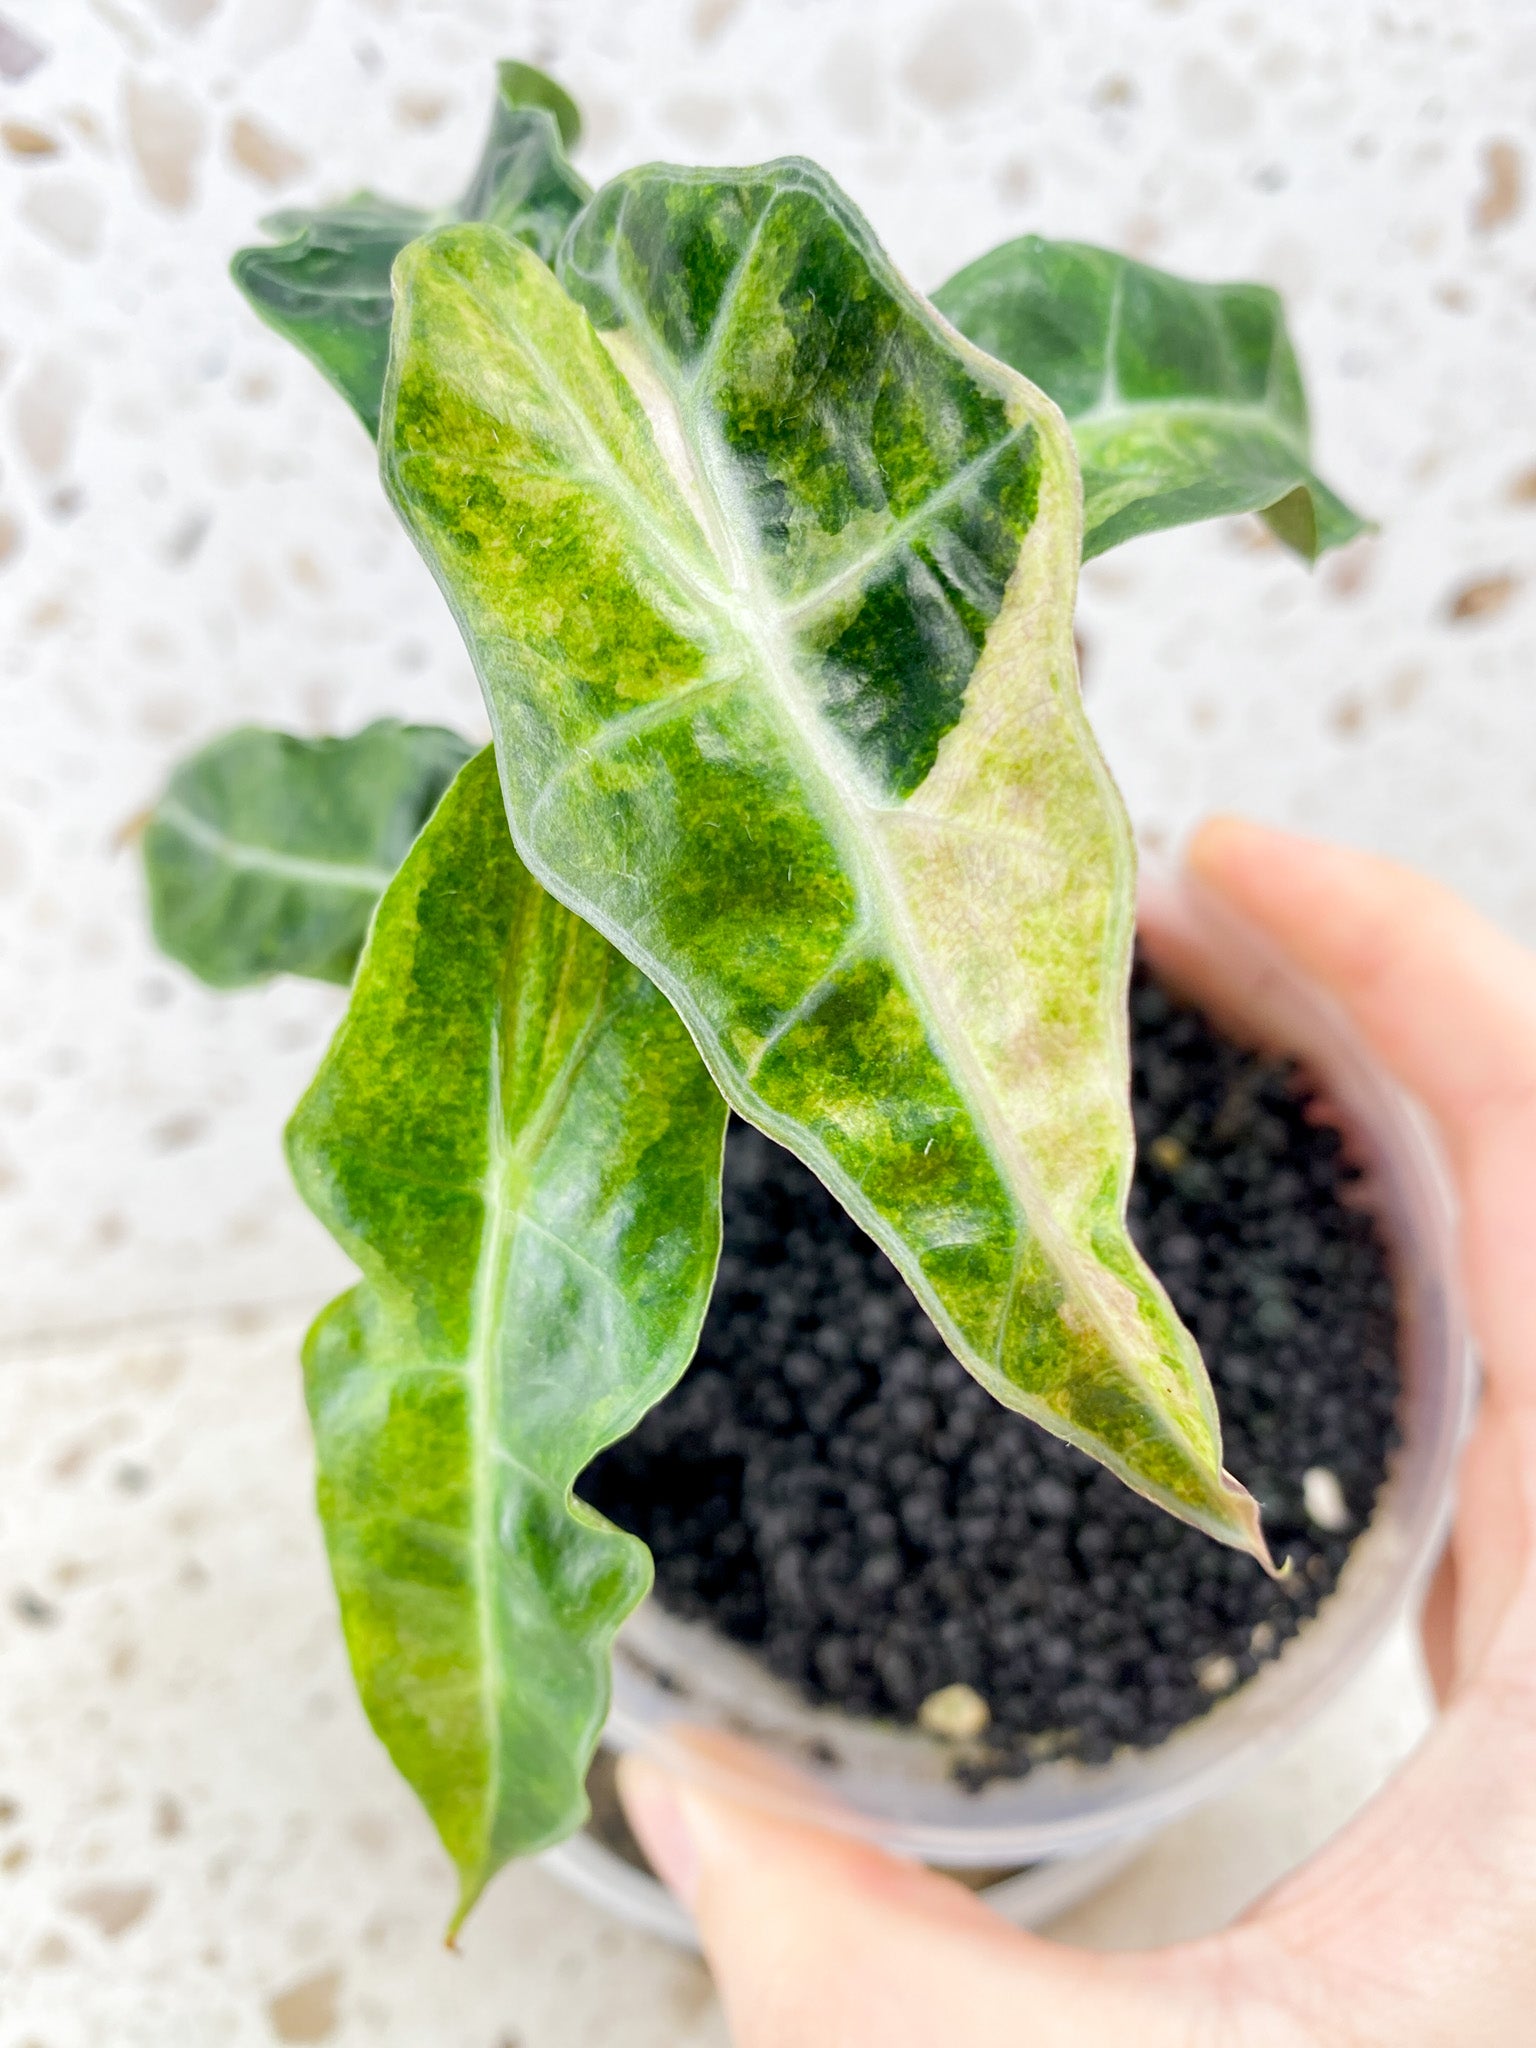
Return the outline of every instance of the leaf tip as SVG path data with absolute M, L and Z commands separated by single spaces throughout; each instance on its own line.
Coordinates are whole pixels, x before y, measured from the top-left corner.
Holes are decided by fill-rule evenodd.
M 1262 1526 L 1261 1508 L 1254 1496 L 1224 1469 L 1220 1474 L 1219 1485 L 1227 1533 L 1223 1540 L 1252 1556 L 1272 1579 L 1279 1580 L 1284 1576 L 1284 1569 L 1277 1566 Z
M 513 110 L 525 107 L 543 108 L 554 117 L 562 146 L 568 151 L 576 148 L 582 133 L 582 117 L 574 101 L 556 81 L 536 67 L 517 60 L 502 60 L 497 67 L 499 92 L 504 105 Z
M 461 1955 L 459 1936 L 470 1914 L 477 1904 L 485 1888 L 486 1874 L 480 1869 L 470 1870 L 461 1866 L 459 1870 L 460 1888 L 457 1903 L 444 1933 L 443 1944 L 445 1949 L 455 1955 Z

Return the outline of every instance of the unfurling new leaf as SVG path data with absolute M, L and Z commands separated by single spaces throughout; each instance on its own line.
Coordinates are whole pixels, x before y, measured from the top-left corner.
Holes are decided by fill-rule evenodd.
M 1136 535 L 1227 514 L 1259 510 L 1280 539 L 1310 561 L 1368 528 L 1310 469 L 1308 413 L 1302 382 L 1277 293 L 1256 284 L 1198 284 L 1095 247 L 1027 236 L 1001 246 L 960 271 L 934 294 L 934 303 L 969 340 L 1027 376 L 1057 402 L 1073 428 L 1083 478 L 1085 559 Z
M 1132 1145 L 1127 1099 L 1125 993 L 1133 915 L 1133 840 L 1080 706 L 1071 633 L 1080 534 L 1077 468 L 1061 415 L 1029 382 L 958 339 L 895 274 L 864 223 L 822 171 L 794 160 L 746 172 L 646 168 L 599 193 L 561 247 L 559 285 L 531 250 L 484 226 L 446 227 L 403 251 L 380 448 L 387 484 L 465 629 L 490 706 L 512 830 L 528 867 L 668 992 L 732 1106 L 806 1159 L 895 1261 L 959 1357 L 998 1398 L 1091 1452 L 1139 1490 L 1222 1539 L 1263 1551 L 1252 1500 L 1222 1472 L 1217 1416 L 1199 1354 L 1124 1230 Z
M 341 983 L 349 982 L 375 903 L 438 800 L 472 750 L 450 730 L 383 719 L 348 738 L 307 739 L 258 727 L 239 727 L 181 763 L 145 826 L 143 852 L 154 935 L 163 950 L 215 988 L 237 988 L 284 973 Z
M 607 1709 L 610 1640 L 650 1583 L 649 1553 L 571 1495 L 579 1472 L 671 1386 L 693 1352 L 716 1266 L 725 1109 L 673 1009 L 638 970 L 535 883 L 512 849 L 489 749 L 456 780 L 381 902 L 342 1027 L 288 1130 L 289 1159 L 303 1196 L 362 1270 L 362 1283 L 321 1314 L 305 1346 L 306 1387 L 319 1458 L 319 1503 L 355 1678 L 373 1726 L 428 1810 L 460 1872 L 462 1916 L 501 1864 L 564 1836 L 585 1818 L 584 1775 Z
M 376 436 L 389 346 L 391 265 L 402 246 L 441 219 L 488 220 L 549 258 L 590 191 L 565 157 L 581 133 L 578 109 L 558 85 L 528 65 L 509 61 L 498 66 L 498 96 L 479 164 L 458 206 L 438 214 L 363 192 L 324 209 L 279 211 L 262 224 L 280 243 L 240 250 L 231 263 L 234 279 L 260 316 L 301 349 L 350 403 L 372 436 Z

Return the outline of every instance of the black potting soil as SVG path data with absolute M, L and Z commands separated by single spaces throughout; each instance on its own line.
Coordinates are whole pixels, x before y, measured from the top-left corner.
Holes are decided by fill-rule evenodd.
M 1142 1501 L 1087 1458 L 997 1405 L 955 1362 L 894 1269 L 803 1166 L 746 1126 L 733 1122 L 727 1148 L 724 1253 L 698 1356 L 680 1386 L 582 1479 L 581 1493 L 653 1550 L 660 1601 L 677 1615 L 709 1621 L 814 1701 L 897 1722 L 941 1719 L 943 1705 L 987 1726 L 956 1748 L 955 1772 L 969 1783 L 1022 1772 L 1046 1755 L 1104 1761 L 1121 1744 L 1154 1744 L 1253 1674 L 1324 1600 L 1373 1504 L 1392 1447 L 1397 1388 L 1393 1291 L 1384 1251 L 1333 1129 L 1318 1119 L 1296 1069 L 1235 1046 L 1138 969 L 1132 993 L 1133 1097 L 1139 1160 L 1129 1212 L 1134 1236 L 1201 1344 L 1222 1410 L 1227 1464 L 1260 1499 L 1273 1551 L 1294 1561 L 1285 1583 Z M 923 1715 L 924 1702 L 955 1685 L 971 1689 Z

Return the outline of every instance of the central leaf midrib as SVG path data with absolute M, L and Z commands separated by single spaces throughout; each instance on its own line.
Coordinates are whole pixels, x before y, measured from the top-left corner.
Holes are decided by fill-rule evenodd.
M 650 363 L 675 410 L 710 522 L 730 550 L 733 586 L 757 629 L 752 635 L 788 737 L 815 776 L 832 785 L 835 801 L 820 821 L 842 847 L 857 882 L 873 903 L 876 918 L 860 917 L 859 924 L 882 926 L 905 987 L 925 1015 L 928 1028 L 943 1047 L 959 1092 L 1005 1186 L 1021 1214 L 1022 1225 L 1056 1251 L 1054 1262 L 1073 1298 L 1082 1300 L 1069 1248 L 1017 1139 L 1002 1120 L 981 1062 L 933 986 L 904 906 L 903 893 L 877 834 L 878 809 L 870 805 L 836 750 L 823 744 L 818 720 L 784 637 L 790 613 L 767 592 L 751 551 L 737 547 L 730 506 L 716 481 L 717 462 L 691 409 L 681 406 L 659 350 L 647 349 Z M 846 1174 L 837 1169 L 866 1218 L 875 1218 L 877 1234 L 888 1227 Z M 1034 423 L 1026 415 L 988 454 L 997 455 Z M 983 1358 L 942 1307 L 938 1314 L 965 1349 Z M 773 1115 L 740 1062 L 730 1061 L 767 1113 Z M 1011 1302 L 1025 1246 L 1021 1241 L 1005 1299 Z M 637 308 L 625 306 L 631 328 L 650 336 Z M 1037 528 L 1033 525 L 1020 548 L 1028 545 Z
M 271 875 L 280 879 L 331 887 L 353 893 L 379 894 L 393 878 L 394 871 L 355 862 L 329 861 L 323 857 L 292 854 L 256 842 L 237 839 L 188 808 L 183 801 L 169 795 L 158 805 L 158 821 L 169 825 L 190 841 L 234 868 Z
M 487 1744 L 486 1854 L 490 1849 L 502 1797 L 500 1715 L 503 1692 L 498 1609 L 495 1601 L 496 1513 L 495 1467 L 498 1459 L 520 1471 L 537 1488 L 551 1482 L 498 1441 L 492 1424 L 498 1412 L 494 1379 L 505 1280 L 520 1229 L 528 1221 L 527 1200 L 532 1184 L 528 1170 L 557 1124 L 599 1024 L 610 981 L 605 970 L 585 1015 L 555 1073 L 549 1077 L 513 1142 L 509 1144 L 502 1093 L 502 1006 L 498 995 L 490 1030 L 486 1118 L 486 1167 L 480 1190 L 488 1227 L 477 1262 L 471 1308 L 469 1354 L 466 1361 L 472 1436 L 472 1525 Z M 559 989 L 545 1017 L 545 1037 L 558 1034 L 567 989 L 581 949 L 580 927 L 570 917 L 559 976 Z
M 1305 468 L 1308 456 L 1293 432 L 1267 398 L 1249 405 L 1233 400 L 1169 399 L 1126 400 L 1122 393 L 1120 403 L 1109 405 L 1096 404 L 1087 411 L 1067 416 L 1075 438 L 1086 430 L 1090 438 L 1096 438 L 1095 431 L 1144 423 L 1148 415 L 1166 415 L 1240 424 L 1249 431 L 1263 431 L 1273 436 Z
M 492 1598 L 494 1580 L 490 1565 L 494 1544 L 493 1460 L 490 1445 L 494 1399 L 490 1381 L 493 1362 L 496 1296 L 503 1279 L 510 1242 L 502 1193 L 507 1149 L 501 1097 L 501 1023 L 499 1002 L 491 1021 L 486 1118 L 486 1169 L 481 1191 L 487 1222 L 475 1274 L 467 1365 L 472 1459 L 472 1557 L 475 1576 L 485 1722 L 487 1785 L 486 1833 L 482 1857 L 488 1856 L 501 1796 L 499 1638 Z

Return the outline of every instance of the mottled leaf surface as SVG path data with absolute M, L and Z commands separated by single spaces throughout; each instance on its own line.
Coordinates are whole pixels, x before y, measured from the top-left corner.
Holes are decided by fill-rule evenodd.
M 234 279 L 259 315 L 303 351 L 351 404 L 372 436 L 376 436 L 389 345 L 391 265 L 404 244 L 442 219 L 488 219 L 549 258 L 590 191 L 564 154 L 579 138 L 580 120 L 574 104 L 556 83 L 528 65 L 508 61 L 498 67 L 498 96 L 480 162 L 459 205 L 439 214 L 364 192 L 322 209 L 280 211 L 262 223 L 279 243 L 240 250 L 231 262 Z
M 426 1806 L 461 1875 L 460 1918 L 503 1862 L 561 1838 L 585 1818 L 584 1775 L 607 1710 L 611 1637 L 650 1584 L 649 1553 L 571 1495 L 572 1482 L 599 1449 L 628 1430 L 680 1374 L 695 1345 L 717 1259 L 724 1107 L 673 1009 L 635 967 L 537 885 L 513 852 L 489 749 L 456 780 L 381 902 L 342 1027 L 288 1130 L 289 1161 L 306 1200 L 362 1270 L 362 1283 L 321 1314 L 305 1346 L 306 1387 L 319 1459 L 319 1504 L 355 1677 L 372 1725 Z
M 403 252 L 380 452 L 391 492 L 460 617 L 488 695 L 512 832 L 533 872 L 666 989 L 732 1106 L 806 1159 L 895 1260 L 964 1363 L 1003 1400 L 1092 1452 L 1142 1491 L 1228 1541 L 1258 1544 L 1253 1503 L 1221 1473 L 1217 1418 L 1199 1354 L 1130 1244 L 1122 1221 L 1132 1155 L 1124 1020 L 1135 863 L 1127 819 L 1081 712 L 1070 629 L 1081 534 L 1072 442 L 1055 408 L 1021 377 L 967 346 L 900 280 L 849 203 L 815 166 L 793 160 L 742 173 L 648 167 L 604 188 L 562 245 L 562 288 L 533 253 L 486 227 L 445 228 Z
M 162 949 L 212 986 L 232 989 L 286 973 L 346 984 L 350 980 L 375 904 L 438 800 L 472 750 L 450 730 L 384 719 L 347 738 L 307 739 L 260 727 L 242 727 L 222 736 L 179 765 L 145 828 L 142 846 L 153 930 Z
M 1367 526 L 1312 472 L 1305 391 L 1277 293 L 1250 283 L 1195 283 L 1096 247 L 1027 236 L 1003 245 L 960 271 L 935 294 L 935 305 L 976 345 L 1026 375 L 1055 400 L 1071 423 L 1083 475 L 1085 559 L 1141 533 L 1238 512 L 1261 511 L 1278 536 L 1308 560 L 1365 532 Z

